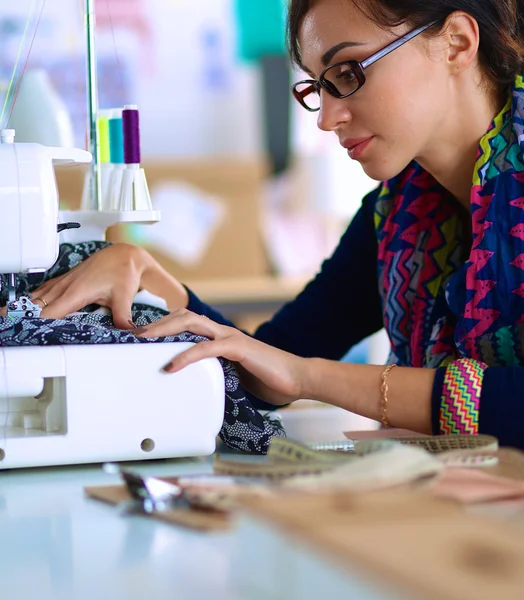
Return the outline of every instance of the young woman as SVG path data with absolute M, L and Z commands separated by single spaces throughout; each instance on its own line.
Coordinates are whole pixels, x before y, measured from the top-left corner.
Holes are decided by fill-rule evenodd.
M 158 337 L 188 331 L 209 337 L 164 367 L 170 373 L 207 356 L 222 356 L 237 362 L 244 386 L 274 406 L 303 397 L 319 399 L 391 425 L 429 433 L 491 433 L 504 444 L 524 447 L 524 264 L 524 99 L 523 62 L 524 8 L 514 0 L 424 0 L 291 0 L 289 10 L 289 39 L 292 58 L 311 78 L 294 86 L 294 96 L 308 111 L 317 112 L 319 128 L 335 133 L 351 159 L 358 160 L 368 175 L 384 183 L 366 198 L 331 259 L 304 292 L 258 331 L 255 339 L 216 321 L 222 320 L 189 293 L 188 306 L 136 332 L 139 336 Z M 350 346 L 384 325 L 391 339 L 392 353 L 389 366 L 352 365 L 325 359 L 339 359 Z

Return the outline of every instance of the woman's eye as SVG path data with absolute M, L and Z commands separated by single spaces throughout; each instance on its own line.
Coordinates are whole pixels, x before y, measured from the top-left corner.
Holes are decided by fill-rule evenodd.
M 345 67 L 346 68 L 341 68 L 340 72 L 336 75 L 336 79 L 338 80 L 342 80 L 348 82 L 353 82 L 355 79 L 355 75 L 352 69 Z

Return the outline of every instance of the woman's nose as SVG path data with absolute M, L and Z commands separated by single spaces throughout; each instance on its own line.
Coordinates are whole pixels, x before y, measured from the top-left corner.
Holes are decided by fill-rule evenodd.
M 348 104 L 347 99 L 341 99 L 335 98 L 329 94 L 325 90 L 321 90 L 320 97 L 320 109 L 318 113 L 317 124 L 320 130 L 329 131 L 334 131 L 342 125 L 347 123 L 352 120 L 352 115 L 347 105 Z

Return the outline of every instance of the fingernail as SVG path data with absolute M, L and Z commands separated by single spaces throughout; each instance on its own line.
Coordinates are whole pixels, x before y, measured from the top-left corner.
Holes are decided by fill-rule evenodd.
M 170 370 L 173 366 L 173 361 L 171 361 L 165 365 L 162 369 L 165 372 L 169 372 Z
M 135 327 L 135 328 L 131 330 L 131 333 L 138 335 L 143 333 L 148 330 L 147 329 L 145 326 L 138 326 L 140 327 Z
M 131 327 L 135 328 L 136 327 L 133 321 L 132 320 L 128 320 L 128 322 L 131 326 Z

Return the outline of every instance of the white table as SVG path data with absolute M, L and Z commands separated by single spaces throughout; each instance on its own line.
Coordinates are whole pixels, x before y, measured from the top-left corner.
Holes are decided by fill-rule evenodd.
M 141 516 L 121 517 L 114 508 L 84 497 L 83 486 L 116 483 L 119 478 L 104 474 L 98 465 L 0 471 L 0 599 L 5 600 L 140 600 L 148 598 L 156 600 L 243 600 L 249 597 L 237 589 L 235 576 L 242 551 L 235 531 L 224 533 L 199 533 Z M 335 440 L 343 438 L 341 431 L 369 427 L 368 421 L 334 408 L 284 411 L 284 421 L 291 438 Z M 210 458 L 133 463 L 130 467 L 144 474 L 173 475 L 212 471 Z M 384 600 L 388 597 L 355 578 L 355 597 L 361 600 Z M 331 598 L 328 590 L 323 589 L 318 597 Z M 251 542 L 257 548 L 257 539 Z

